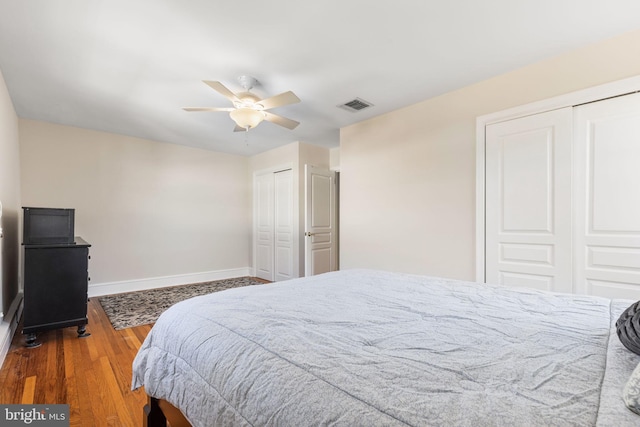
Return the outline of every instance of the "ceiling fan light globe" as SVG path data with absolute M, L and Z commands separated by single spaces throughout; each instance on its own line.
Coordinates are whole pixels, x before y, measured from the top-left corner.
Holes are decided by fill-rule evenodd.
M 250 129 L 255 127 L 264 120 L 265 116 L 262 112 L 254 109 L 248 108 L 238 108 L 230 113 L 231 117 L 238 126 L 245 129 Z

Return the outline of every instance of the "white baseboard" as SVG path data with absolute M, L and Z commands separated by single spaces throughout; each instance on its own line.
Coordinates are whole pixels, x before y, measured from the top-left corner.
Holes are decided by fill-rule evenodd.
M 0 322 L 0 367 L 3 364 L 10 347 L 14 335 L 18 327 L 22 312 L 23 304 L 23 294 L 19 293 L 14 300 L 10 308 Z
M 249 276 L 253 276 L 253 269 L 248 267 L 234 269 L 213 271 L 171 276 L 159 277 L 116 282 L 111 282 L 96 284 L 90 284 L 88 288 L 88 297 L 92 297 L 145 290 L 159 288 L 203 282 Z

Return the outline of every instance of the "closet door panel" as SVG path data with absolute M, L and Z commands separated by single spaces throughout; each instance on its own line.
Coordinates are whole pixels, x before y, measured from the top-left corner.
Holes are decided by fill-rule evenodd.
M 263 279 L 273 281 L 274 279 L 274 235 L 273 231 L 274 225 L 274 185 L 273 174 L 256 175 L 254 184 L 255 198 L 255 211 L 256 243 L 255 254 L 256 276 Z
M 640 94 L 633 94 L 575 107 L 574 135 L 575 169 L 575 222 L 574 233 L 575 259 L 575 279 L 577 292 L 615 298 L 640 299 Z
M 294 232 L 293 191 L 293 174 L 292 170 L 286 170 L 274 174 L 274 180 L 275 212 L 274 224 L 275 240 L 274 244 L 275 250 L 275 280 L 278 281 L 290 279 L 294 277 L 293 270 L 293 236 Z
M 571 152 L 572 114 L 571 108 L 567 108 L 486 126 L 486 222 L 485 273 L 487 282 L 566 292 L 572 292 L 571 271 Z

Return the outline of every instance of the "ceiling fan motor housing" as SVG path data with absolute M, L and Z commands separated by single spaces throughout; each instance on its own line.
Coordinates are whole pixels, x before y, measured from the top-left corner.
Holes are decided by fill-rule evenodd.
M 235 108 L 244 108 L 263 109 L 262 105 L 259 104 L 260 98 L 249 92 L 237 93 L 237 97 L 239 100 L 239 102 L 234 102 Z

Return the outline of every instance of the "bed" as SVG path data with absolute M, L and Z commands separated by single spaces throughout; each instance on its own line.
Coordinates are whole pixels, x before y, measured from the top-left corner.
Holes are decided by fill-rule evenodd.
M 622 345 L 615 334 L 615 320 L 633 301 L 554 293 L 371 270 L 348 270 L 255 287 L 238 288 L 195 298 L 176 304 L 160 316 L 134 359 L 132 389 L 143 387 L 150 398 L 164 400 L 180 410 L 193 426 L 359 426 L 540 426 L 640 426 L 640 417 L 626 408 L 620 394 L 640 358 Z

